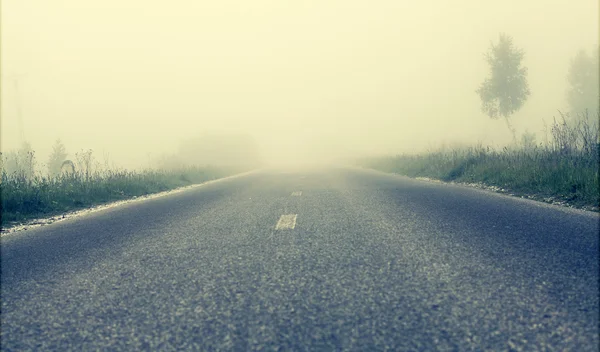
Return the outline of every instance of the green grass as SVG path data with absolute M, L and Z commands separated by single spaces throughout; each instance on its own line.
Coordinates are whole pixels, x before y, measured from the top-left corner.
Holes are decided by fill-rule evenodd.
M 396 173 L 412 177 L 424 177 L 447 181 L 482 184 L 499 188 L 514 194 L 548 202 L 562 203 L 599 212 L 600 202 L 599 176 L 600 158 L 600 109 L 592 117 L 588 110 L 575 116 L 560 113 L 561 119 L 556 119 L 546 128 L 545 143 L 536 145 L 534 134 L 524 133 L 520 143 L 498 150 L 484 146 L 444 149 L 416 155 L 402 155 L 363 159 L 358 161 L 358 165 L 386 172 Z
M 536 147 L 527 149 L 504 149 L 500 151 L 481 147 L 473 147 L 438 151 L 416 155 L 401 155 L 360 160 L 359 165 L 386 172 L 396 173 L 412 177 L 424 177 L 447 181 L 470 183 L 479 183 L 502 188 L 516 194 L 530 196 L 535 199 L 563 202 L 575 206 L 597 210 L 600 205 L 598 174 L 599 160 L 598 147 L 591 150 L 555 150 L 551 148 Z
M 1 215 L 0 224 L 5 227 L 36 218 L 54 216 L 63 213 L 109 202 L 116 201 L 159 192 L 199 183 L 244 171 L 242 168 L 233 168 L 189 167 L 174 171 L 164 171 L 149 170 L 140 172 L 122 171 L 107 171 L 87 176 L 81 173 L 56 177 L 35 176 L 27 177 L 22 173 L 2 174 L 2 179 L 0 184 L 1 204 Z

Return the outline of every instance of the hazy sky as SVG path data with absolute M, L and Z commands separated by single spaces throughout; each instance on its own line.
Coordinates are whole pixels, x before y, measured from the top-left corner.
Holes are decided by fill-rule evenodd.
M 503 121 L 492 121 L 483 114 L 475 90 L 488 73 L 483 54 L 502 31 L 514 37 L 515 44 L 527 52 L 523 63 L 529 68 L 530 100 L 512 119 L 520 133 L 528 129 L 541 135 L 542 117 L 549 121 L 565 106 L 566 75 L 570 58 L 580 49 L 591 50 L 598 42 L 598 0 L 516 0 L 500 1 L 458 0 L 453 1 L 343 0 L 299 1 L 265 0 L 173 1 L 137 0 L 2 0 L 1 25 L 1 146 L 4 151 L 18 146 L 17 99 L 21 102 L 25 134 L 44 163 L 53 141 L 61 137 L 69 152 L 92 148 L 99 159 L 106 152 L 120 166 L 138 166 L 148 161 L 148 156 L 173 151 L 182 139 L 208 133 L 246 133 L 255 137 L 265 158 L 276 160 L 362 152 L 394 152 L 417 150 L 446 143 L 506 143 L 511 137 Z M 18 97 L 10 78 L 20 73 Z

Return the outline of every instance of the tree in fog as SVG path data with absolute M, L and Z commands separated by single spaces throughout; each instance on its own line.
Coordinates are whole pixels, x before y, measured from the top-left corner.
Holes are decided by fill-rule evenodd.
M 590 56 L 583 50 L 579 51 L 571 60 L 567 78 L 569 86 L 567 90 L 567 98 L 572 114 L 582 114 L 587 109 L 590 116 L 596 116 L 597 112 L 600 107 L 600 91 L 599 86 L 600 82 L 599 71 L 600 60 L 599 59 L 599 50 L 597 47 L 595 54 Z
M 13 150 L 2 154 L 2 172 L 9 175 L 26 178 L 31 178 L 35 171 L 36 160 L 35 159 L 35 153 L 28 142 L 24 142 L 18 150 Z
M 490 77 L 485 79 L 476 91 L 480 96 L 482 103 L 482 111 L 486 113 L 490 118 L 495 119 L 503 117 L 507 126 L 511 133 L 515 142 L 516 140 L 516 132 L 509 119 L 512 114 L 521 108 L 529 96 L 530 92 L 527 80 L 527 68 L 522 66 L 522 60 L 524 56 L 524 50 L 514 47 L 512 37 L 501 33 L 497 44 L 492 43 L 488 52 L 485 54 L 485 58 L 490 67 Z
M 50 176 L 56 176 L 61 172 L 61 168 L 63 161 L 67 158 L 67 153 L 65 147 L 59 138 L 53 146 L 51 154 L 48 161 L 48 172 Z

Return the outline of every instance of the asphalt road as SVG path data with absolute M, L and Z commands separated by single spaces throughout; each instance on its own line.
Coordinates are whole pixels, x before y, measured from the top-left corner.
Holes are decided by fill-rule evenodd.
M 494 351 L 599 351 L 599 214 L 568 209 L 459 186 L 438 184 L 356 169 L 331 168 L 300 171 L 263 171 L 214 183 L 188 191 L 107 209 L 82 217 L 4 236 L 1 241 L 1 351 L 178 350 L 293 350 Z

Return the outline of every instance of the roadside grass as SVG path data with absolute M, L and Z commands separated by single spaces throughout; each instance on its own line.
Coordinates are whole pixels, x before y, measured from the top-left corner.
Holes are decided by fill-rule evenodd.
M 3 170 L 0 184 L 1 204 L 1 213 L 0 224 L 3 228 L 33 219 L 58 215 L 92 206 L 170 190 L 227 176 L 248 170 L 240 167 L 187 167 L 174 170 L 148 170 L 137 172 L 122 170 L 109 170 L 91 173 L 79 172 L 52 177 L 39 175 L 28 176 L 22 172 L 16 172 L 8 174 Z
M 599 175 L 600 157 L 600 148 L 597 123 L 585 119 L 573 120 L 567 115 L 562 115 L 562 121 L 554 121 L 550 129 L 551 138 L 544 144 L 523 143 L 498 150 L 480 145 L 473 147 L 447 148 L 416 155 L 405 154 L 375 158 L 366 158 L 358 161 L 358 165 L 386 172 L 401 174 L 411 177 L 424 177 L 450 182 L 477 184 L 499 188 L 516 195 L 553 203 L 559 203 L 590 210 L 599 211 L 600 203 Z

